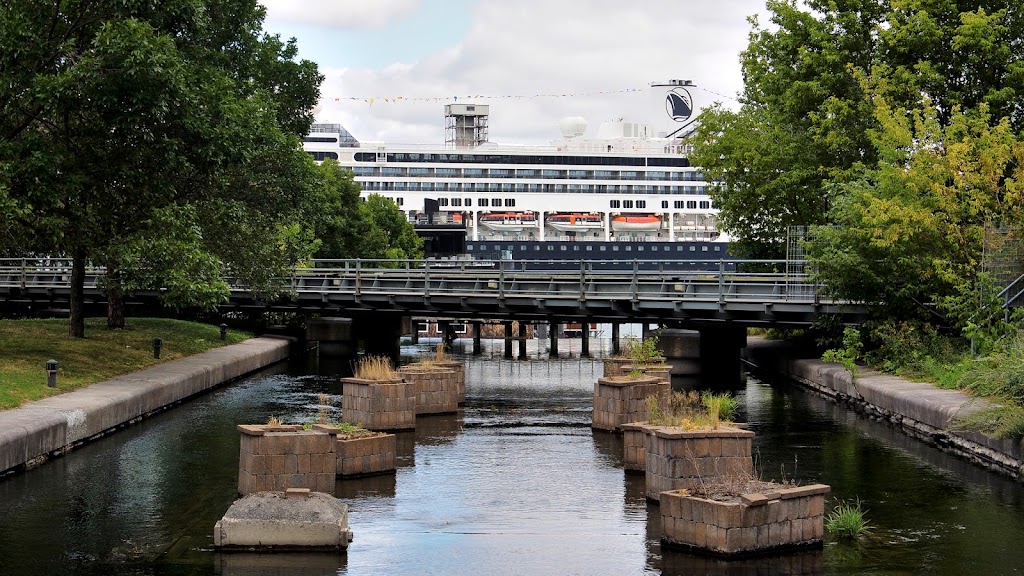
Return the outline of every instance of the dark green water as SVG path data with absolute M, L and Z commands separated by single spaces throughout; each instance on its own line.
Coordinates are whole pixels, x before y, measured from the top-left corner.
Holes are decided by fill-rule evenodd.
M 643 477 L 622 473 L 620 437 L 590 431 L 591 394 L 601 364 L 578 360 L 518 362 L 467 358 L 468 404 L 458 416 L 419 417 L 416 431 L 399 434 L 400 467 L 396 475 L 337 482 L 336 494 L 350 505 L 350 527 L 356 535 L 347 555 L 223 555 L 212 552 L 212 528 L 236 496 L 238 445 L 235 424 L 265 422 L 272 414 L 290 422 L 315 419 L 317 395 L 325 391 L 340 405 L 337 368 L 299 361 L 220 389 L 24 473 L 0 479 L 0 574 L 626 574 L 1016 574 L 1024 571 L 1024 487 L 911 440 L 884 425 L 868 421 L 795 388 L 767 386 L 750 377 L 739 390 L 745 419 L 756 433 L 755 456 L 762 477 L 831 484 L 834 498 L 860 499 L 875 530 L 860 544 L 827 543 L 822 551 L 733 563 L 660 549 L 658 508 L 645 502 Z

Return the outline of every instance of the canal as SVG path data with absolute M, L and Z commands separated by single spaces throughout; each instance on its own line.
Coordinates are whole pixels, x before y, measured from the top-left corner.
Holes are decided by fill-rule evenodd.
M 912 440 L 885 425 L 865 419 L 785 383 L 770 386 L 750 376 L 736 390 L 743 408 L 739 417 L 755 431 L 755 467 L 763 478 L 828 483 L 834 500 L 860 500 L 874 531 L 857 545 L 827 540 L 823 550 L 766 559 L 725 562 L 660 548 L 658 508 L 645 502 L 643 475 L 623 474 L 621 437 L 590 430 L 592 384 L 601 373 L 601 362 L 575 358 L 549 362 L 467 357 L 467 405 L 459 415 L 418 417 L 416 432 L 400 433 L 398 474 L 337 482 L 335 494 L 350 505 L 350 527 L 356 535 L 347 555 L 283 555 L 219 554 L 212 551 L 212 528 L 236 496 L 239 423 L 262 423 L 272 416 L 294 423 L 316 418 L 318 394 L 327 393 L 339 407 L 342 389 L 336 375 L 344 368 L 302 358 L 222 388 L 26 472 L 0 479 L 0 574 L 588 574 L 1017 574 L 1024 570 L 1024 487 Z

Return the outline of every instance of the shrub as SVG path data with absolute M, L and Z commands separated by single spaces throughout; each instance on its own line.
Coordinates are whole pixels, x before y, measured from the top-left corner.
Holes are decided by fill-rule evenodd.
M 717 429 L 722 422 L 728 422 L 738 407 L 738 401 L 727 393 L 715 395 L 709 392 L 698 394 L 695 390 L 687 393 L 675 392 L 661 397 L 651 396 L 645 399 L 647 414 L 647 421 L 653 425 L 682 427 L 687 430 L 704 429 Z
M 862 508 L 859 500 L 854 503 L 840 501 L 825 517 L 825 529 L 839 539 L 856 540 L 870 533 L 871 528 L 865 517 L 865 512 Z
M 636 364 L 645 364 L 652 363 L 663 356 L 658 348 L 658 338 L 650 337 L 642 340 L 634 338 L 627 339 L 625 346 L 625 356 L 630 359 Z
M 1024 408 L 1013 406 L 1002 406 L 979 411 L 963 417 L 957 417 L 952 427 L 953 431 L 964 432 L 978 432 L 997 439 L 1017 439 L 1024 438 Z

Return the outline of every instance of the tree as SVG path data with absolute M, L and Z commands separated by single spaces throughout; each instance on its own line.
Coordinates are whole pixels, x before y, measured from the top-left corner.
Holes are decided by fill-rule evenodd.
M 125 266 L 151 267 L 134 278 L 171 277 L 192 262 L 218 257 L 253 288 L 271 290 L 284 262 L 308 254 L 311 241 L 294 229 L 302 219 L 295 208 L 312 174 L 296 136 L 307 131 L 321 78 L 312 62 L 294 62 L 295 45 L 262 33 L 263 9 L 253 0 L 170 0 L 159 3 L 100 1 L 81 3 L 55 1 L 47 11 L 25 3 L 8 3 L 0 14 L 0 66 L 6 80 L 0 88 L 0 186 L 4 220 L 15 223 L 19 238 L 31 238 L 41 251 L 73 257 L 71 333 L 81 337 L 85 330 L 80 308 L 85 261 L 92 260 L 107 265 L 108 325 L 123 325 L 122 275 L 134 273 Z M 189 252 L 144 262 L 139 259 L 170 226 L 152 227 L 175 216 L 187 218 L 176 223 L 181 231 L 198 222 L 202 242 L 188 244 L 204 253 Z M 230 227 L 251 245 L 233 248 L 217 234 Z M 168 268 L 154 272 L 154 261 Z
M 360 206 L 360 212 L 363 218 L 370 223 L 370 233 L 364 241 L 360 257 L 387 259 L 414 259 L 423 257 L 423 242 L 415 233 L 414 227 L 406 218 L 394 201 L 377 194 L 370 194 Z
M 306 201 L 314 207 L 311 216 L 315 231 L 315 237 L 320 244 L 316 254 L 317 258 L 417 259 L 423 257 L 423 242 L 415 233 L 414 227 L 394 202 L 376 194 L 371 194 L 364 201 L 360 197 L 360 186 L 353 178 L 352 171 L 342 168 L 334 159 L 326 159 L 317 167 L 318 179 Z
M 702 115 L 694 159 L 709 178 L 722 180 L 712 193 L 725 230 L 735 237 L 741 253 L 781 256 L 787 226 L 829 223 L 838 212 L 832 209 L 845 184 L 864 179 L 864 171 L 874 169 L 880 157 L 870 132 L 881 129 L 862 79 L 871 77 L 873 94 L 882 95 L 892 110 L 921 110 L 929 100 L 939 126 L 949 126 L 956 110 L 971 111 L 984 104 L 995 119 L 1006 117 L 1013 131 L 1024 129 L 1024 43 L 1024 12 L 1019 5 L 998 0 L 966 1 L 958 0 L 772 0 L 767 3 L 774 29 L 762 29 L 754 19 L 748 48 L 741 55 L 745 83 L 738 112 L 717 107 Z
M 935 311 L 956 312 L 964 294 L 973 294 L 978 283 L 985 224 L 992 222 L 1020 223 L 1024 213 L 1024 143 L 1014 134 L 1009 118 L 993 119 L 986 104 L 966 112 L 957 107 L 945 115 L 927 101 L 922 110 L 893 109 L 881 95 L 874 97 L 879 130 L 872 135 L 880 158 L 877 169 L 866 171 L 861 179 L 840 185 L 839 202 L 832 208 L 832 218 L 838 226 L 819 229 L 817 241 L 808 245 L 808 253 L 832 294 L 874 306 L 879 317 L 898 320 L 929 318 Z M 947 317 L 956 328 L 964 328 L 971 319 L 955 312 Z

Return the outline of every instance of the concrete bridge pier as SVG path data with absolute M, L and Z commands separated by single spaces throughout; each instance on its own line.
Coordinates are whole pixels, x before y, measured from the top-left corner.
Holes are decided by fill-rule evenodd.
M 356 337 L 363 342 L 363 350 L 366 355 L 383 356 L 388 357 L 396 367 L 400 361 L 401 318 L 383 315 L 358 317 L 354 323 L 354 332 Z
M 559 350 L 558 346 L 559 340 L 559 332 L 560 326 L 557 321 L 550 321 L 549 348 L 549 358 L 559 358 Z
M 701 371 L 706 381 L 708 377 L 716 379 L 716 383 L 725 386 L 731 386 L 740 382 L 741 372 L 741 350 L 746 347 L 746 329 L 741 327 L 708 327 L 700 329 L 700 353 Z
M 513 348 L 512 344 L 513 332 L 513 325 L 511 321 L 506 321 L 503 323 L 504 329 L 504 353 L 503 357 L 506 359 L 513 359 Z
M 473 333 L 473 346 L 472 355 L 477 356 L 482 354 L 482 322 L 478 321 L 472 321 Z
M 589 346 L 589 322 L 582 322 L 581 339 L 581 350 L 580 357 L 584 358 L 588 358 L 591 356 Z
M 611 324 L 611 338 L 612 354 L 616 355 L 620 354 L 620 324 L 616 322 Z
M 309 318 L 306 323 L 306 340 L 318 343 L 318 355 L 347 358 L 355 358 L 357 350 L 355 338 L 353 334 L 353 324 L 351 319 L 334 317 Z
M 527 326 L 525 322 L 519 320 L 518 325 L 518 332 L 517 336 L 518 340 L 519 355 L 519 359 L 527 359 Z
M 666 328 L 662 330 L 659 340 L 659 347 L 665 356 L 667 361 L 672 367 L 672 376 L 693 376 L 701 373 L 701 335 L 699 331 Z

